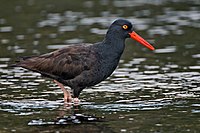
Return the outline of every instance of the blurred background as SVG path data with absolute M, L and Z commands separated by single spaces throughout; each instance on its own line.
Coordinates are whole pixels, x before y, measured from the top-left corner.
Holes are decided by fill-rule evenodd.
M 74 1 L 68 0 L 47 0 L 43 1 L 35 0 L 20 0 L 16 1 L 0 0 L 0 109 L 0 132 L 71 132 L 106 132 L 110 133 L 117 132 L 140 133 L 145 132 L 160 133 L 167 132 L 196 133 L 200 131 L 200 40 L 199 36 L 200 24 L 200 0 L 91 0 L 93 1 L 79 0 Z M 36 55 L 46 53 L 70 44 L 99 42 L 103 39 L 109 25 L 118 18 L 126 18 L 134 24 L 134 30 L 154 46 L 156 50 L 152 52 L 134 41 L 126 39 L 126 48 L 120 62 L 118 69 L 105 81 L 93 87 L 85 89 L 82 93 L 80 97 L 82 103 L 78 111 L 74 109 L 66 109 L 63 103 L 63 96 L 61 90 L 49 79 L 44 79 L 39 74 L 31 72 L 21 68 L 12 68 L 8 66 L 15 62 L 19 56 Z M 50 126 L 46 123 L 47 126 L 28 126 L 31 120 L 51 121 L 60 116 L 65 116 L 76 113 L 87 114 L 95 114 L 96 116 L 105 117 L 107 122 L 79 124 L 73 124 L 69 126 Z

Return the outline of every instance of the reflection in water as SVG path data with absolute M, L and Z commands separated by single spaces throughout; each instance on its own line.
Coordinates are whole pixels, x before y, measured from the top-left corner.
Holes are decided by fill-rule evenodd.
M 65 105 L 64 104 L 63 108 L 59 108 L 57 112 L 58 112 L 58 116 L 53 121 L 51 120 L 49 121 L 41 119 L 37 120 L 31 120 L 28 124 L 29 126 L 33 126 L 50 125 L 63 125 L 80 124 L 93 123 L 97 122 L 101 122 L 103 121 L 103 117 L 96 117 L 92 115 L 88 115 L 82 114 L 82 112 L 79 106 Z

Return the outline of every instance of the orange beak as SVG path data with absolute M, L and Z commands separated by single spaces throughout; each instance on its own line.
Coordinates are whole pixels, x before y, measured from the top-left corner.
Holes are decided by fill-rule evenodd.
M 129 33 L 130 37 L 138 42 L 151 50 L 155 50 L 155 48 L 145 40 L 135 32 L 134 31 L 131 33 Z

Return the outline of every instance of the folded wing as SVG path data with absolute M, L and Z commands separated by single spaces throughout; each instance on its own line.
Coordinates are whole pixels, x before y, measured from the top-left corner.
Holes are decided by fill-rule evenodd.
M 76 46 L 63 48 L 50 53 L 41 55 L 39 56 L 28 57 L 22 58 L 20 62 L 15 65 L 20 66 L 33 71 L 38 72 L 45 76 L 55 79 L 56 79 L 60 78 L 65 80 L 72 79 L 79 75 L 84 71 L 90 70 L 95 63 L 96 62 L 95 53 L 92 49 L 86 47 L 85 45 L 84 48 L 81 44 L 81 46 Z

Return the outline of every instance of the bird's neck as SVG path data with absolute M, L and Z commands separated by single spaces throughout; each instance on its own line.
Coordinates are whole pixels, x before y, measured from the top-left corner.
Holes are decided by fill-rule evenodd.
M 108 49 L 110 53 L 115 52 L 113 53 L 117 53 L 121 55 L 124 50 L 125 46 L 125 38 L 120 37 L 122 36 L 116 36 L 119 34 L 113 34 L 112 32 L 108 32 L 105 37 L 102 43 L 102 44 L 106 46 L 104 47 Z

